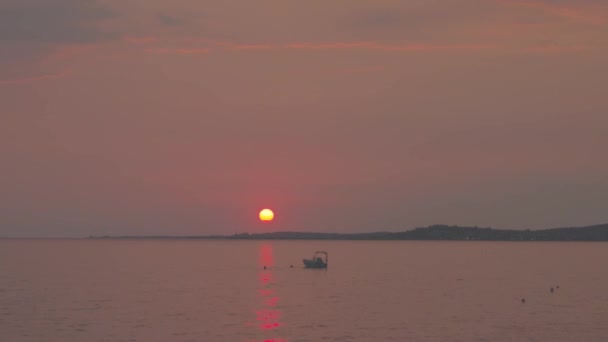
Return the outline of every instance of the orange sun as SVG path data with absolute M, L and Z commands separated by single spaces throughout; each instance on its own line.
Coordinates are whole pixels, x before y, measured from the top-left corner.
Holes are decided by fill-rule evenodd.
M 269 222 L 273 220 L 274 218 L 274 214 L 272 210 L 268 209 L 264 209 L 260 211 L 259 216 L 260 220 L 264 222 Z

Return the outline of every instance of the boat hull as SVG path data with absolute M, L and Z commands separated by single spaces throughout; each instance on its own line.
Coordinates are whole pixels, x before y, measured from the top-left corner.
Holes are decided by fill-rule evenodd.
M 303 259 L 303 262 L 306 268 L 324 269 L 327 268 L 327 264 L 323 262 L 314 261 L 309 259 Z

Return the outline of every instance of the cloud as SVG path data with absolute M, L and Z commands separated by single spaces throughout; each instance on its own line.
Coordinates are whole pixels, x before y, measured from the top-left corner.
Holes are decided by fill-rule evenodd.
M 352 21 L 353 24 L 360 27 L 392 27 L 399 24 L 403 23 L 406 19 L 403 14 L 398 11 L 394 9 L 385 9 L 381 8 L 379 9 L 367 10 L 360 14 L 355 17 Z
M 547 45 L 542 46 L 535 46 L 526 48 L 525 51 L 529 52 L 538 53 L 557 53 L 580 52 L 586 49 L 584 46 L 561 46 Z
M 234 44 L 228 47 L 233 50 L 261 50 L 277 48 L 277 47 L 272 45 L 266 44 Z
M 169 15 L 163 14 L 159 14 L 157 17 L 159 22 L 164 25 L 171 26 L 179 25 L 182 22 L 176 18 Z
M 101 5 L 95 0 L 1 0 L 0 5 L 0 80 L 1 84 L 17 84 L 63 77 L 64 73 L 58 71 L 65 69 L 64 61 L 58 61 L 60 56 L 72 56 L 74 51 L 81 51 L 80 47 L 86 47 L 113 40 L 119 37 L 118 33 L 101 27 L 101 23 L 116 16 L 114 12 Z M 28 76 L 34 73 L 43 76 Z M 60 65 L 50 65 L 54 63 Z
M 169 54 L 186 55 L 205 54 L 217 51 L 247 51 L 270 50 L 330 51 L 343 50 L 356 50 L 375 51 L 392 53 L 421 52 L 493 51 L 498 50 L 529 53 L 571 53 L 580 52 L 588 48 L 583 45 L 533 44 L 526 46 L 514 46 L 499 44 L 441 44 L 419 43 L 387 43 L 368 41 L 338 42 L 325 42 L 321 43 L 305 42 L 299 42 L 276 44 L 235 43 L 227 41 L 222 41 L 192 38 L 183 38 L 176 41 L 170 40 L 163 40 L 157 37 L 130 37 L 124 41 L 140 45 L 147 45 L 145 52 L 155 54 Z M 150 47 L 151 44 L 165 44 L 165 47 Z M 361 72 L 359 69 L 352 72 Z
M 343 68 L 339 70 L 340 73 L 349 74 L 369 73 L 370 72 L 380 72 L 385 70 L 385 66 L 362 66 L 360 67 L 355 67 Z
M 182 45 L 177 47 L 158 47 L 145 49 L 149 53 L 172 53 L 179 54 L 206 53 L 215 50 L 232 50 L 234 51 L 280 49 L 287 50 L 353 50 L 357 49 L 366 50 L 375 50 L 389 52 L 443 51 L 470 50 L 488 50 L 497 49 L 498 45 L 488 44 L 434 44 L 384 43 L 364 41 L 319 43 L 305 42 L 300 42 L 277 44 L 264 44 L 236 43 L 225 41 L 219 41 L 189 38 L 191 39 L 181 39 L 187 46 Z M 160 40 L 151 37 L 147 38 L 130 38 L 126 41 L 137 44 L 156 43 Z M 165 43 L 172 46 L 175 42 L 167 42 Z
M 286 48 L 295 49 L 364 49 L 390 51 L 427 51 L 450 50 L 483 50 L 494 49 L 498 46 L 487 44 L 410 44 L 406 43 L 400 44 L 381 43 L 371 42 L 338 42 L 336 43 L 324 43 L 320 44 L 308 43 L 293 43 L 285 45 Z
M 179 54 L 183 55 L 204 54 L 210 52 L 210 49 L 206 48 L 149 48 L 151 49 L 146 49 L 146 52 L 156 54 Z
M 145 44 L 158 41 L 159 38 L 154 36 L 136 36 L 128 35 L 122 38 L 125 42 L 137 44 Z
M 537 1 L 525 0 L 499 0 L 499 3 L 506 5 L 526 8 L 540 11 L 548 15 L 577 22 L 595 25 L 602 25 L 608 23 L 608 15 L 597 10 L 597 6 L 605 4 L 598 1 L 573 1 L 569 0 L 559 1 L 545 1 L 541 0 Z
M 39 0 L 3 0 L 0 4 L 0 44 L 30 43 L 45 44 L 60 44 L 89 43 L 103 41 L 116 37 L 113 33 L 100 29 L 95 25 L 100 21 L 111 17 L 115 14 L 106 8 L 100 6 L 93 0 L 55 0 L 51 1 Z
M 390 5 L 380 2 L 372 3 L 360 9 L 345 12 L 344 19 L 340 21 L 343 31 L 354 33 L 362 39 L 376 40 L 388 40 L 392 41 L 405 40 L 423 41 L 430 43 L 444 43 L 465 40 L 469 41 L 473 37 L 465 30 L 480 25 L 485 25 L 488 16 L 496 16 L 495 6 L 489 2 L 465 2 L 458 0 L 446 0 L 442 1 L 419 1 L 395 2 Z
M 7 85 L 24 84 L 38 81 L 53 80 L 63 78 L 67 76 L 72 72 L 68 70 L 57 73 L 40 75 L 27 77 L 15 79 L 0 79 L 0 85 Z

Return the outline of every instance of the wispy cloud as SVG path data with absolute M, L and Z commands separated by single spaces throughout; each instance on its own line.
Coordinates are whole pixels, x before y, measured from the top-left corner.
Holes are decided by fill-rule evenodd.
M 159 38 L 155 36 L 136 36 L 128 35 L 122 38 L 126 42 L 136 44 L 146 44 L 158 41 Z
M 178 54 L 183 55 L 204 54 L 209 53 L 211 50 L 208 48 L 151 48 L 144 51 L 155 54 Z
M 379 72 L 383 71 L 386 69 L 382 66 L 361 66 L 359 67 L 352 67 L 340 69 L 339 72 L 345 74 L 358 74 L 362 73 Z
M 522 7 L 541 11 L 549 15 L 558 17 L 578 22 L 596 25 L 608 24 L 608 14 L 596 11 L 594 6 L 587 4 L 582 1 L 573 2 L 567 5 L 562 2 L 560 3 L 544 1 L 516 0 L 498 0 L 499 3 L 510 6 Z
M 162 39 L 155 37 L 147 37 L 137 38 L 129 37 L 124 40 L 131 43 L 148 45 L 145 52 L 155 54 L 169 54 L 186 55 L 205 54 L 217 51 L 246 51 L 273 50 L 327 51 L 338 50 L 360 50 L 401 53 L 412 52 L 425 52 L 488 51 L 500 50 L 517 52 L 544 53 L 568 53 L 581 52 L 588 47 L 581 45 L 542 45 L 516 46 L 508 44 L 436 44 L 384 43 L 368 41 L 338 42 L 323 43 L 303 42 L 276 44 L 235 43 L 227 41 L 191 38 L 169 39 L 164 41 L 166 45 L 172 47 L 154 47 L 149 45 L 164 45 Z
M 546 45 L 537 46 L 529 47 L 523 49 L 528 52 L 539 53 L 561 53 L 576 52 L 580 52 L 586 49 L 584 46 L 560 46 Z
M 293 43 L 285 45 L 285 48 L 294 49 L 364 49 L 390 51 L 427 51 L 450 50 L 489 50 L 499 48 L 495 45 L 485 44 L 400 44 L 391 44 L 371 42 L 338 42 L 336 43 L 326 43 L 322 44 L 306 43 Z
M 0 79 L 0 85 L 13 85 L 24 84 L 41 81 L 45 81 L 58 79 L 63 78 L 71 74 L 71 70 L 66 70 L 61 72 L 52 74 L 46 74 L 26 77 L 14 79 Z
M 25 1 L 21 0 L 3 0 L 0 6 L 0 43 L 5 44 L 24 43 L 41 44 L 55 44 L 88 43 L 104 41 L 117 37 L 114 33 L 97 27 L 96 24 L 106 19 L 113 17 L 114 13 L 108 9 L 99 5 L 96 0 L 56 0 L 52 1 L 38 0 Z
M 276 48 L 276 46 L 265 44 L 236 44 L 228 47 L 231 49 L 236 50 L 263 50 Z
M 104 6 L 97 0 L 0 0 L 0 78 L 5 79 L 2 84 L 21 82 L 20 80 L 12 81 L 6 79 L 6 75 L 14 73 L 15 66 L 22 69 L 31 69 L 37 64 L 48 64 L 61 59 L 82 47 L 87 47 L 104 44 L 120 38 L 119 34 L 108 26 L 102 27 L 106 22 L 116 17 L 116 13 Z M 55 77 L 49 74 L 40 79 L 47 79 Z M 23 82 L 27 82 L 31 79 L 24 79 Z M 33 80 L 39 79 L 34 76 Z
M 165 14 L 159 14 L 157 17 L 159 22 L 164 25 L 171 26 L 179 25 L 181 22 L 180 20 L 172 16 Z
M 168 47 L 157 47 L 145 49 L 150 53 L 168 53 L 183 54 L 206 53 L 216 50 L 232 50 L 236 51 L 280 49 L 285 50 L 374 50 L 392 52 L 440 51 L 471 50 L 490 50 L 499 48 L 499 45 L 487 44 L 413 44 L 401 43 L 393 44 L 389 43 L 367 42 L 340 42 L 322 43 L 300 42 L 277 44 L 262 44 L 236 43 L 225 41 L 219 41 L 189 38 L 181 40 L 183 45 L 186 42 L 194 43 L 190 46 Z M 153 43 L 159 42 L 157 38 L 150 37 L 144 38 L 129 38 L 124 41 L 138 44 Z M 175 43 L 167 43 L 167 45 L 175 45 Z

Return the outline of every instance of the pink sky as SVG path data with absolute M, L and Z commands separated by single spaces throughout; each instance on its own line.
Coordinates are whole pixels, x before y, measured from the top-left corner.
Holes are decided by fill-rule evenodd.
M 372 1 L 177 1 L 4 0 L 0 7 L 0 236 L 70 236 L 138 234 L 226 234 L 272 230 L 345 231 L 403 230 L 437 223 L 514 228 L 543 228 L 608 222 L 608 29 L 608 2 L 596 0 Z M 257 223 L 257 211 L 264 207 L 274 208 L 277 217 L 272 226 Z

